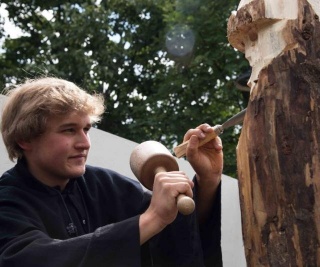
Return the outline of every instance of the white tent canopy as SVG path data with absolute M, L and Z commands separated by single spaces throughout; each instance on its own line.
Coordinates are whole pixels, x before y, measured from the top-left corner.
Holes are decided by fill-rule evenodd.
M 222 180 L 222 235 L 221 243 L 224 267 L 246 267 L 241 229 L 241 218 L 239 200 L 238 183 L 236 179 L 223 175 Z M 135 180 L 136 179 L 130 168 L 129 161 L 132 150 L 138 144 L 128 140 L 111 134 L 97 129 L 90 130 L 91 148 L 87 163 L 93 165 L 112 169 Z M 0 140 L 0 175 L 5 171 L 14 166 L 14 163 L 9 160 L 1 137 Z M 186 172 L 191 179 L 194 175 L 193 170 L 187 161 L 181 159 L 177 159 L 180 169 Z M 0 94 L 0 110 L 6 98 L 6 97 Z

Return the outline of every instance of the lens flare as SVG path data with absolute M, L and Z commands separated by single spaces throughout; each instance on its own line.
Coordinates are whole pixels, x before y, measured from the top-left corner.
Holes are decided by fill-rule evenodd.
M 192 52 L 195 42 L 195 36 L 192 30 L 186 25 L 176 25 L 167 33 L 166 38 L 166 47 L 169 53 L 174 56 L 182 57 Z

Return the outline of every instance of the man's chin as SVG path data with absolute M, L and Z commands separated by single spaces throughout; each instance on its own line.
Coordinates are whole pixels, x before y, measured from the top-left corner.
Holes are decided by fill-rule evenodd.
M 77 178 L 82 176 L 85 172 L 85 166 L 81 167 L 74 168 L 71 172 L 70 170 L 70 176 L 71 180 L 73 178 Z

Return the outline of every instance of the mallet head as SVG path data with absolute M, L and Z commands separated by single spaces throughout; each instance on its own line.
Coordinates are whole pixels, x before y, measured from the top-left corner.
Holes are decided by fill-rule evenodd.
M 152 190 L 153 188 L 154 179 L 155 175 L 160 168 L 166 171 L 178 171 L 179 167 L 177 162 L 170 152 L 165 146 L 160 143 L 156 141 L 145 141 L 134 148 L 131 154 L 130 159 L 130 166 L 132 171 L 137 178 L 147 189 Z

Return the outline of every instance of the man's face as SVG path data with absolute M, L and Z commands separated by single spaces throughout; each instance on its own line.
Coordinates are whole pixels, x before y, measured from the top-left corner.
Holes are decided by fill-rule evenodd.
M 50 117 L 47 121 L 47 128 L 45 133 L 29 142 L 25 146 L 24 150 L 28 165 L 30 171 L 37 179 L 50 186 L 59 186 L 63 189 L 70 178 L 74 178 L 82 175 L 85 171 L 85 165 L 90 145 L 90 141 L 88 133 L 91 127 L 90 119 L 88 115 L 77 112 L 73 112 L 67 115 Z

